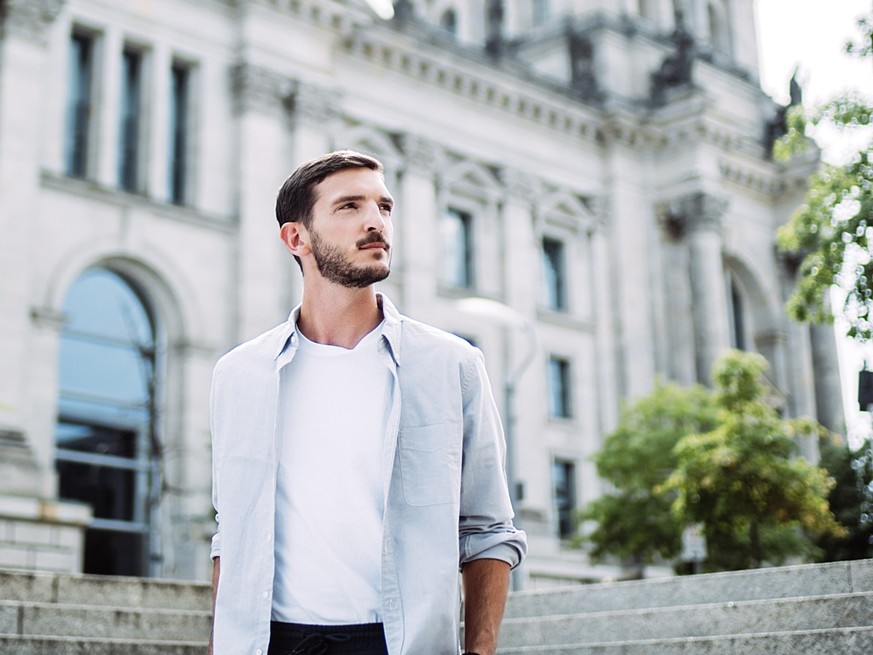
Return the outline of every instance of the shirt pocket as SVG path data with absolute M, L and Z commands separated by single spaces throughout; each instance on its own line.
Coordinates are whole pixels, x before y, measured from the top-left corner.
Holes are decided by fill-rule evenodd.
M 431 425 L 401 428 L 398 440 L 398 447 L 404 500 L 409 506 L 428 506 L 453 503 L 460 497 L 461 439 L 461 425 L 455 421 Z

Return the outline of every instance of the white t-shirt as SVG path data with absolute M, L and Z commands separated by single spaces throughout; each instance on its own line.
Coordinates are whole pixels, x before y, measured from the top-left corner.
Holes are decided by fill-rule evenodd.
M 391 373 L 384 359 L 380 325 L 351 349 L 313 343 L 298 332 L 299 346 L 292 362 L 281 371 L 279 421 L 279 461 L 276 504 L 275 552 L 276 564 L 273 592 L 272 620 L 311 624 L 340 624 L 381 622 L 381 560 L 384 500 L 381 471 L 382 451 L 391 399 Z

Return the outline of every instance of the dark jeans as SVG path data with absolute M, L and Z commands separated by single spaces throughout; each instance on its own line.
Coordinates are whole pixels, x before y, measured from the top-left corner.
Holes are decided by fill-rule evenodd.
M 343 625 L 308 625 L 272 621 L 271 626 L 271 634 L 268 655 L 388 655 L 382 623 Z

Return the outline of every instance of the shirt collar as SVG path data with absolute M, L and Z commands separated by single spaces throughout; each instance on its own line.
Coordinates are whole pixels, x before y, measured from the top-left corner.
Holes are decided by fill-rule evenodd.
M 400 366 L 401 332 L 401 316 L 389 299 L 383 293 L 377 293 L 377 301 L 383 312 L 384 322 L 382 328 L 382 335 L 388 345 L 388 349 L 396 365 Z M 278 346 L 273 359 L 277 360 L 290 348 L 297 348 L 299 341 L 296 327 L 302 304 L 298 304 L 292 311 L 279 333 L 277 341 Z

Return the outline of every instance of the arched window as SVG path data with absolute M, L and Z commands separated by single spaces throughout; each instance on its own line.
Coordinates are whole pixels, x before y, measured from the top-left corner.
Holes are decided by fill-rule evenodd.
M 149 574 L 151 519 L 158 488 L 156 417 L 156 344 L 154 320 L 143 298 L 129 281 L 105 268 L 94 268 L 81 275 L 68 290 L 63 308 L 67 318 L 60 340 L 58 417 L 56 431 L 56 462 L 60 496 L 90 504 L 94 517 L 85 538 L 84 572 L 121 575 L 145 575 Z
M 453 36 L 457 36 L 457 15 L 454 9 L 448 9 L 441 15 L 439 23 L 441 28 Z

